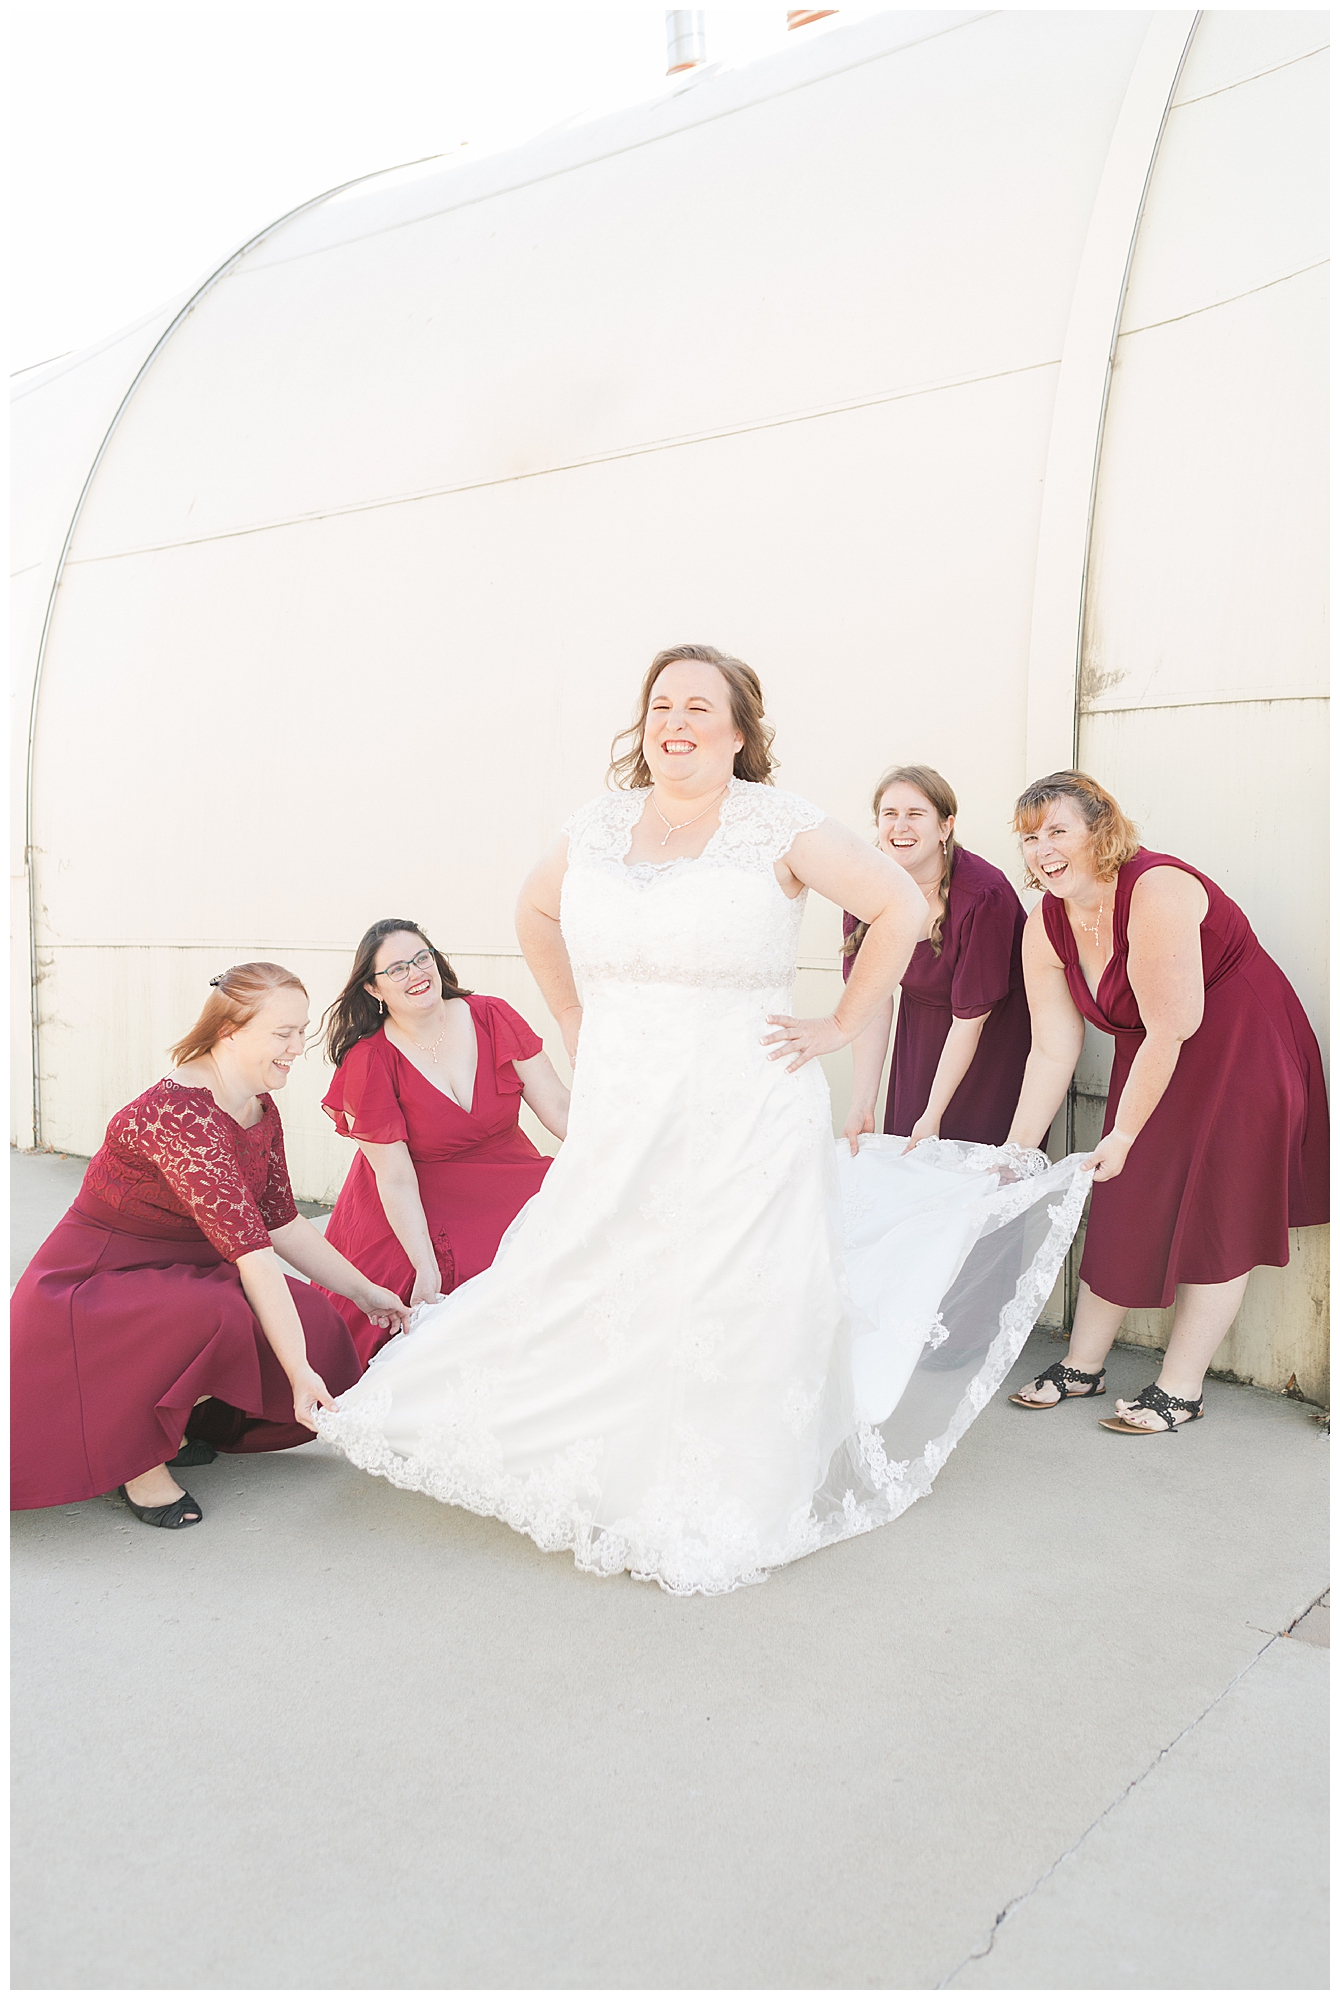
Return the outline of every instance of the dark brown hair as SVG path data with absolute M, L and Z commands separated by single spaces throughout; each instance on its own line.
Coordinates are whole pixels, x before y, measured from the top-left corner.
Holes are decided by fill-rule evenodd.
M 747 664 L 706 644 L 685 644 L 658 651 L 644 677 L 633 723 L 613 740 L 607 782 L 616 789 L 645 789 L 654 782 L 643 751 L 643 737 L 654 686 L 664 668 L 679 660 L 708 664 L 720 670 L 729 687 L 733 725 L 745 740 L 734 758 L 733 774 L 737 779 L 769 785 L 776 762 L 770 751 L 775 731 L 765 720 L 763 694 L 757 674 Z
M 359 942 L 347 984 L 323 1016 L 321 1025 L 328 1060 L 337 1068 L 357 1043 L 376 1031 L 382 1019 L 382 1008 L 365 989 L 374 977 L 374 967 L 380 944 L 390 935 L 401 931 L 419 937 L 432 954 L 442 983 L 443 999 L 468 997 L 469 990 L 461 987 L 448 960 L 431 942 L 420 925 L 409 919 L 382 919 L 372 925 Z
M 907 783 L 921 793 L 933 807 L 941 821 L 957 817 L 958 800 L 948 781 L 931 766 L 915 765 L 891 767 L 880 779 L 873 794 L 872 811 L 877 830 L 880 809 L 885 792 L 895 783 Z M 944 907 L 928 933 L 935 957 L 941 956 L 943 927 L 957 854 L 955 833 L 951 831 L 945 843 L 938 893 Z M 858 949 L 868 927 L 861 923 L 844 942 L 843 955 L 851 958 Z
M 210 1052 L 219 1040 L 252 1020 L 270 993 L 292 987 L 307 997 L 307 990 L 297 975 L 271 962 L 248 962 L 233 967 L 210 981 L 213 990 L 191 1030 L 169 1050 L 175 1066 L 181 1066 Z
M 1016 803 L 1012 826 L 1018 835 L 1033 832 L 1045 817 L 1047 805 L 1061 798 L 1071 800 L 1090 830 L 1094 873 L 1101 882 L 1113 879 L 1122 864 L 1134 857 L 1140 846 L 1139 831 L 1108 792 L 1085 772 L 1073 770 L 1056 772 L 1029 785 Z M 1025 862 L 1025 886 L 1034 889 L 1046 888 Z

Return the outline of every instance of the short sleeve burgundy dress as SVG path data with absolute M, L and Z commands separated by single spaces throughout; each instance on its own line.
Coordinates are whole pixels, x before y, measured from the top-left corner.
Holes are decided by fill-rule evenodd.
M 217 1106 L 210 1091 L 164 1079 L 114 1116 L 73 1205 L 38 1251 L 15 1291 L 11 1312 L 14 1507 L 35 1508 L 80 1501 L 107 1492 L 176 1455 L 185 1434 L 234 1453 L 279 1449 L 310 1441 L 315 1434 L 294 1420 L 292 1389 L 242 1290 L 236 1259 L 270 1245 L 270 1233 L 295 1217 L 277 1108 L 266 1094 L 259 1123 L 245 1130 Z M 343 1393 L 361 1372 L 343 1320 L 313 1287 L 289 1279 L 312 1365 L 333 1395 Z
M 971 1065 L 943 1114 L 940 1137 L 997 1146 L 1006 1142 L 1031 1045 L 1031 1026 L 1023 980 L 1021 942 L 1026 915 L 1017 893 L 1001 870 L 960 846 L 956 852 L 938 955 L 929 939 L 918 942 L 902 981 L 884 1123 L 884 1133 L 907 1135 L 926 1110 L 936 1070 L 953 1021 L 989 1015 Z M 848 913 L 844 918 L 844 935 L 849 936 L 859 921 Z M 854 957 L 843 961 L 844 980 L 849 976 Z
M 522 1133 L 517 1119 L 522 1086 L 513 1064 L 542 1052 L 542 1041 L 516 1011 L 500 999 L 477 994 L 467 998 L 475 1029 L 478 1053 L 473 1100 L 468 1112 L 406 1059 L 379 1029 L 355 1045 L 337 1070 L 322 1104 L 345 1137 L 373 1144 L 406 1143 L 413 1163 L 445 1293 L 490 1266 L 503 1234 L 538 1188 L 551 1163 Z M 407 1302 L 414 1282 L 414 1268 L 384 1214 L 371 1164 L 360 1150 L 350 1167 L 326 1230 L 326 1239 L 373 1281 L 387 1286 Z M 332 1296 L 332 1304 L 344 1316 L 364 1365 L 392 1335 L 374 1326 L 349 1302 Z
M 1118 872 L 1113 913 L 1113 953 L 1092 994 L 1080 966 L 1075 936 L 1062 899 L 1043 896 L 1045 932 L 1064 967 L 1070 993 L 1082 1017 L 1115 1038 L 1116 1049 L 1102 1133 L 1113 1129 L 1123 1085 L 1146 1033 L 1128 977 L 1128 923 L 1133 887 L 1147 869 L 1170 865 L 1196 877 L 1210 901 L 1200 932 L 1206 1002 L 1201 1027 L 1183 1043 L 1167 1090 L 1132 1146 L 1120 1177 L 1094 1186 L 1080 1275 L 1099 1298 L 1131 1309 L 1171 1305 L 1179 1283 L 1221 1284 L 1260 1265 L 1283 1266 L 1289 1261 L 1288 1229 L 1328 1220 L 1328 1110 L 1319 1047 L 1303 1008 L 1284 973 L 1262 949 L 1241 909 L 1208 878 L 1181 860 L 1141 848 Z

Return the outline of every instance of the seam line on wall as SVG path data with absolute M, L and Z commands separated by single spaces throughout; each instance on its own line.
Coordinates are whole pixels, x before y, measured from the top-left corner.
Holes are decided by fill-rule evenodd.
M 1326 257 L 1242 291 L 1154 322 L 1148 322 L 1122 331 L 1121 339 L 1126 339 L 1149 330 L 1153 330 L 1216 310 L 1267 290 L 1292 281 L 1298 277 L 1328 267 L 1330 259 Z
M 1331 44 L 1327 42 L 1300 55 L 1201 94 L 1181 100 L 1173 108 L 1174 112 L 1243 87 L 1261 78 L 1278 73 L 1287 68 L 1327 53 Z
M 185 539 L 69 559 L 68 567 L 86 566 L 272 532 L 455 496 L 732 439 L 823 420 L 929 396 L 974 387 L 1059 366 L 1059 357 L 986 373 L 897 390 L 815 410 L 774 417 L 700 433 L 619 448 L 601 454 L 503 475 L 336 507 Z
M 816 76 L 807 77 L 763 95 L 678 124 L 672 129 L 602 151 L 525 179 L 501 185 L 415 216 L 391 223 L 259 265 L 253 263 L 243 275 L 251 277 L 283 265 L 333 253 L 359 243 L 373 241 L 495 199 L 499 199 L 675 139 L 718 122 L 768 106 L 802 90 L 815 87 L 880 62 L 895 59 L 952 34 L 964 32 L 996 17 L 1004 9 L 991 9 L 892 49 L 884 49 Z M 661 102 L 671 102 L 675 92 L 665 100 L 650 99 L 614 110 L 609 116 L 631 115 Z M 544 134 L 522 144 L 536 143 Z
M 1287 703 L 1324 702 L 1329 701 L 1329 691 L 1323 688 L 1311 693 L 1272 695 L 1193 696 L 1169 699 L 1153 699 L 1114 706 L 1081 706 L 1080 715 L 1085 718 L 1108 715 L 1139 713 L 1161 713 L 1188 708 L 1279 705 Z

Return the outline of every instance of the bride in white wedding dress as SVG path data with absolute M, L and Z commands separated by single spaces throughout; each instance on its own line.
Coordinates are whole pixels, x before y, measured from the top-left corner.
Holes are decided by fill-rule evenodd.
M 568 1136 L 540 1190 L 512 1223 L 492 1267 L 416 1317 L 317 1425 L 354 1463 L 399 1485 L 501 1520 L 598 1575 L 627 1571 L 677 1594 L 727 1592 L 815 1549 L 889 1522 L 927 1491 L 940 1464 L 1008 1371 L 1050 1290 L 1078 1220 L 1089 1178 L 1078 1165 L 1009 1149 L 866 1136 L 856 1157 L 833 1141 L 828 1089 L 816 1057 L 849 1043 L 895 986 L 928 919 L 925 899 L 902 869 L 800 798 L 774 788 L 761 693 L 752 670 L 706 647 L 677 647 L 652 663 L 617 789 L 579 810 L 522 891 L 517 933 L 575 1064 Z M 789 1017 L 801 911 L 810 886 L 870 923 L 853 975 L 833 1016 L 809 1021 Z

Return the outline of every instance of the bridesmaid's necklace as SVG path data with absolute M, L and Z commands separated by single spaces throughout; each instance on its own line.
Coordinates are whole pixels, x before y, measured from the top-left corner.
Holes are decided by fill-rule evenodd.
M 414 1038 L 406 1032 L 406 1038 L 417 1051 L 424 1054 L 436 1065 L 436 1051 L 446 1034 L 449 1023 L 449 1018 L 443 1029 L 433 1044 L 427 1047 L 417 1042 Z
M 729 780 L 723 788 L 720 793 L 697 815 L 685 822 L 673 824 L 666 819 L 656 804 L 654 787 L 651 798 L 652 808 L 667 830 L 659 845 L 664 848 L 673 833 L 687 828 L 706 815 L 721 801 L 729 787 Z
M 1076 920 L 1081 930 L 1092 937 L 1096 946 L 1099 941 L 1099 936 L 1105 903 L 1105 897 L 1100 897 L 1100 902 L 1096 919 L 1092 927 L 1085 923 L 1082 917 L 1076 912 Z

